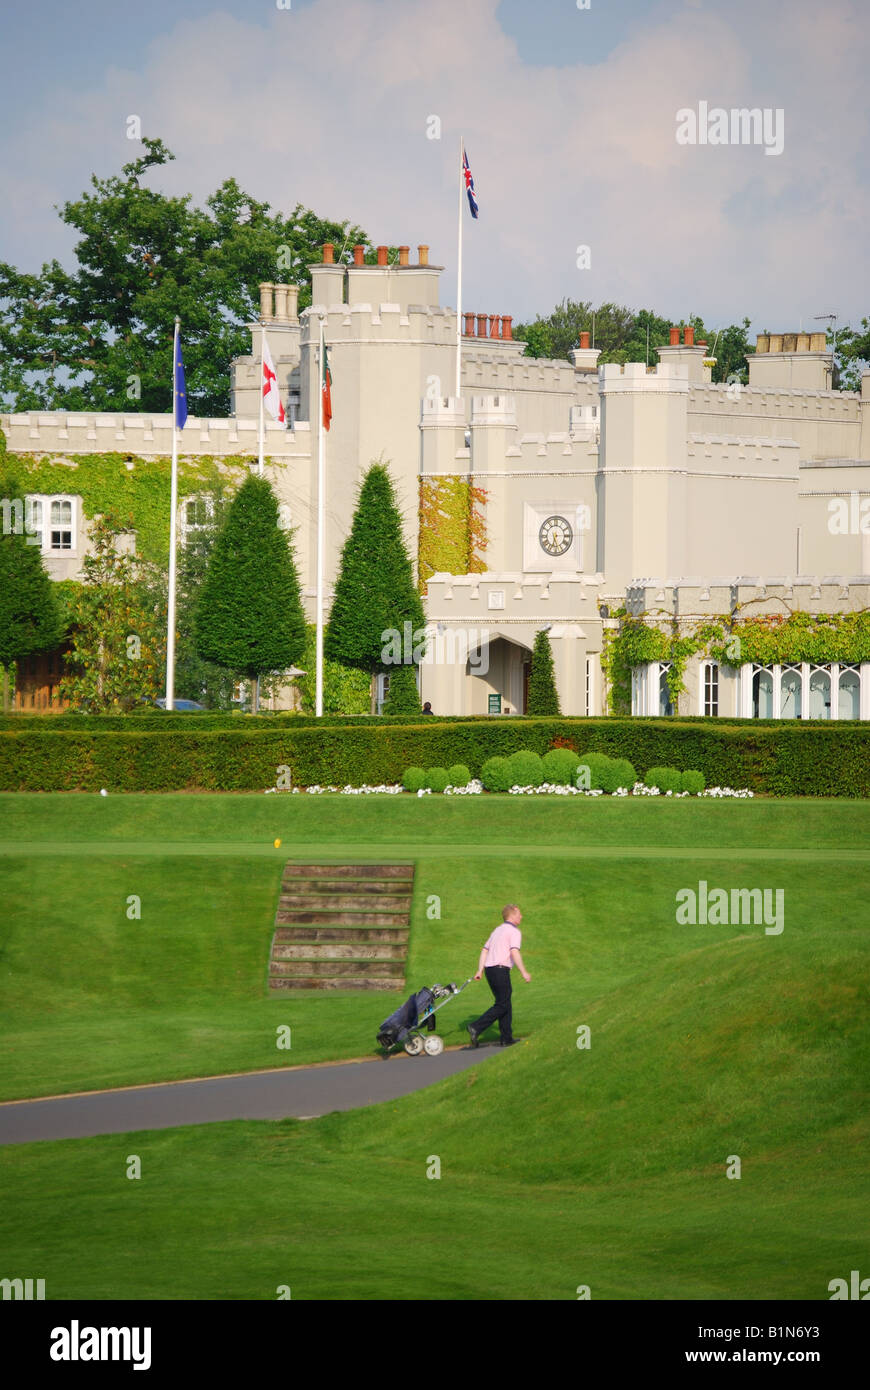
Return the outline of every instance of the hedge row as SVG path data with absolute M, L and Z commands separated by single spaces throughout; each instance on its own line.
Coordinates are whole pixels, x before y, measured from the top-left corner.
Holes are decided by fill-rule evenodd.
M 169 729 L 200 732 L 213 730 L 296 729 L 311 727 L 370 727 L 374 725 L 420 725 L 420 713 L 395 715 L 325 715 L 321 717 L 287 712 L 252 715 L 214 711 L 177 713 L 154 710 L 143 713 L 133 712 L 126 714 L 86 714 L 73 711 L 50 713 L 20 712 L 0 716 L 0 731 L 37 729 L 46 731 L 65 730 L 104 732 L 165 731 Z M 629 716 L 566 717 L 559 721 L 571 727 L 573 742 L 588 743 L 587 734 L 606 726 L 609 731 L 623 727 L 661 727 L 677 723 L 704 728 L 710 724 L 710 716 L 649 717 Z M 542 719 L 530 717 L 470 715 L 466 716 L 426 716 L 425 723 L 429 727 L 462 726 L 484 722 L 503 728 L 522 729 L 540 724 Z M 795 727 L 797 721 L 803 727 L 830 727 L 829 721 L 765 720 L 761 726 L 770 729 Z M 760 728 L 759 720 L 727 717 L 719 721 L 723 726 L 752 729 Z M 866 721 L 838 721 L 837 728 L 867 728 Z
M 565 718 L 435 721 L 418 717 L 416 722 L 370 720 L 349 724 L 339 733 L 335 725 L 290 724 L 210 730 L 158 727 L 149 732 L 72 730 L 46 719 L 39 729 L 17 728 L 0 730 L 0 790 L 99 790 L 160 791 L 177 789 L 252 790 L 275 786 L 279 767 L 289 766 L 295 786 L 398 783 L 409 766 L 448 768 L 462 762 L 478 778 L 485 760 L 527 748 L 544 755 L 555 740 L 572 743 L 577 752 L 598 751 L 629 760 L 641 778 L 655 766 L 699 769 L 709 787 L 728 786 L 776 795 L 870 796 L 870 724 L 802 723 L 735 725 L 713 721 L 615 719 L 575 720 Z

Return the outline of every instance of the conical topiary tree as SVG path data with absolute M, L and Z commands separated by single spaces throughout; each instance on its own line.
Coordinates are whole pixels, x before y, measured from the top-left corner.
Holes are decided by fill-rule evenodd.
M 561 715 L 554 674 L 552 651 L 547 631 L 541 628 L 536 634 L 534 643 L 529 681 L 527 714 L 542 716 Z
M 260 675 L 287 670 L 302 658 L 307 634 L 297 572 L 289 539 L 278 523 L 278 504 L 268 480 L 250 474 L 230 504 L 223 527 L 214 544 L 195 612 L 195 642 L 200 657 L 240 673 L 255 683 L 254 713 L 257 709 Z
M 422 706 L 419 693 L 417 688 L 415 668 L 413 664 L 405 664 L 391 668 L 390 681 L 387 697 L 382 712 L 387 715 L 410 714 L 422 714 Z
M 396 672 L 399 666 L 420 658 L 424 613 L 405 546 L 400 515 L 387 467 L 379 461 L 370 467 L 361 488 L 349 536 L 344 545 L 324 645 L 326 657 L 368 672 L 372 679 L 372 713 L 376 707 L 376 675 Z

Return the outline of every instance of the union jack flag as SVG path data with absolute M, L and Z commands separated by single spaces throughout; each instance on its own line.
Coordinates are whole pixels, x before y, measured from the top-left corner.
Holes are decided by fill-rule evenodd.
M 474 188 L 474 183 L 467 156 L 463 146 L 463 168 L 465 181 L 465 185 L 471 214 L 474 219 L 478 219 L 478 204 L 475 197 Z

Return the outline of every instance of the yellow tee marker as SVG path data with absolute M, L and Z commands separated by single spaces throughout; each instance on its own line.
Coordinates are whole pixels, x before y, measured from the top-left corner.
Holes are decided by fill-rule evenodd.
M 278 849 L 281 845 L 281 839 L 277 837 L 274 841 L 274 847 Z

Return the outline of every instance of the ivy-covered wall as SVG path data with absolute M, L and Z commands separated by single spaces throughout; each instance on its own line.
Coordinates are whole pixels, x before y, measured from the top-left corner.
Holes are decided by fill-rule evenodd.
M 113 513 L 124 526 L 135 532 L 137 552 L 143 559 L 162 565 L 168 560 L 171 483 L 171 459 L 164 457 L 146 459 L 125 453 L 36 456 L 10 453 L 3 455 L 0 488 L 39 494 L 67 493 L 80 496 L 87 522 L 96 515 Z M 222 496 L 235 491 L 247 475 L 252 459 L 242 458 L 231 461 L 205 456 L 180 456 L 178 462 L 178 498 L 200 494 Z
M 746 663 L 763 665 L 808 663 L 822 665 L 836 662 L 853 666 L 870 660 L 870 610 L 838 614 L 811 614 L 803 611 L 740 618 L 738 614 L 722 615 L 700 623 L 688 631 L 672 619 L 632 616 L 623 608 L 612 613 L 619 621 L 618 629 L 605 629 L 602 665 L 608 687 L 608 708 L 612 714 L 631 714 L 631 669 L 655 661 L 672 663 L 666 681 L 675 709 L 679 695 L 685 691 L 684 675 L 688 661 L 694 655 L 707 656 L 732 669 Z
M 454 574 L 481 573 L 487 569 L 483 554 L 487 543 L 485 517 L 486 492 L 469 479 L 458 476 L 420 478 L 418 569 L 420 592 L 426 594 L 428 581 L 432 574 L 442 572 Z

